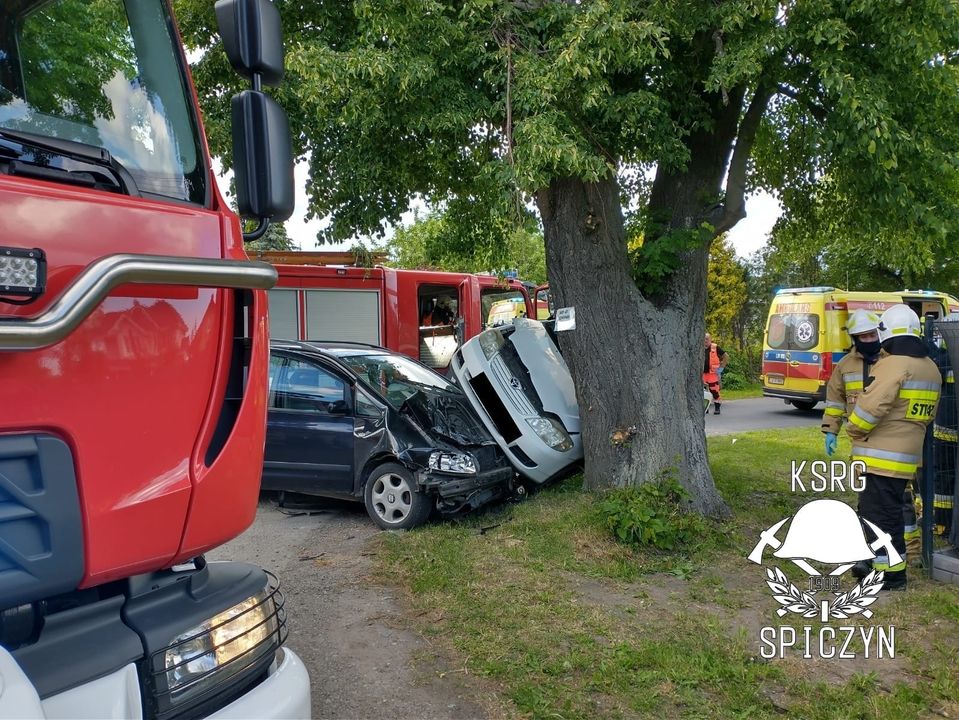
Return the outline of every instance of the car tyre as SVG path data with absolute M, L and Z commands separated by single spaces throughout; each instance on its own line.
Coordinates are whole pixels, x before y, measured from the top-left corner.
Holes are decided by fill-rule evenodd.
M 375 468 L 371 473 L 364 487 L 364 501 L 368 513 L 375 523 L 382 529 L 402 530 L 414 528 L 426 522 L 431 513 L 433 504 L 427 495 L 417 490 L 411 473 L 404 467 L 396 463 L 386 463 Z
M 818 401 L 792 400 L 791 403 L 796 409 L 803 411 L 812 411 L 815 407 Z

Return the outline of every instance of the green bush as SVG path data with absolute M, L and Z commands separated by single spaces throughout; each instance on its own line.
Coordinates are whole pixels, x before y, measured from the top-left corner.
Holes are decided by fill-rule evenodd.
M 758 383 L 761 370 L 762 350 L 760 346 L 752 346 L 742 350 L 724 346 L 722 347 L 729 357 L 729 361 L 722 375 L 722 388 L 730 390 L 744 389 Z
M 619 542 L 634 546 L 650 546 L 665 550 L 673 550 L 677 545 L 687 543 L 702 535 L 705 530 L 705 524 L 702 518 L 683 509 L 689 493 L 672 478 L 665 478 L 658 481 L 611 491 L 601 503 L 599 509 L 605 524 Z

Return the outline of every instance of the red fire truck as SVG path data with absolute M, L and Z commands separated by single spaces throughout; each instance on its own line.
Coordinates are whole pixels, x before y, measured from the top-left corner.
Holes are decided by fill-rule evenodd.
M 505 302 L 514 303 L 523 310 L 508 313 L 510 320 L 519 314 L 535 318 L 535 310 L 526 286 L 520 281 L 491 275 L 395 269 L 379 266 L 371 268 L 325 265 L 323 261 L 344 259 L 342 254 L 279 252 L 264 252 L 257 257 L 275 265 L 279 275 L 277 286 L 269 292 L 270 333 L 274 338 L 320 341 L 353 341 L 383 346 L 419 360 L 428 366 L 441 371 L 446 369 L 456 348 L 504 315 L 497 311 Z
M 259 568 L 239 562 L 206 563 L 202 554 L 242 533 L 255 518 L 264 445 L 268 354 L 266 293 L 277 277 L 272 266 L 247 260 L 239 221 L 218 193 L 187 63 L 167 0 L 6 0 L 0 11 L 0 717 L 301 717 L 309 714 L 309 677 L 296 655 L 283 647 L 286 618 L 275 578 Z M 219 0 L 215 9 L 228 58 L 253 86 L 232 99 L 237 197 L 241 214 L 260 221 L 255 235 L 293 211 L 293 185 L 289 133 L 284 112 L 259 87 L 281 80 L 283 59 L 278 12 L 268 0 Z

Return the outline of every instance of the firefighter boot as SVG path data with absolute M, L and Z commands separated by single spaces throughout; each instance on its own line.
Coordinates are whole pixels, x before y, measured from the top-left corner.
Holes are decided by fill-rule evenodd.
M 714 415 L 720 415 L 721 403 L 717 402 L 714 405 Z
M 862 560 L 855 563 L 851 570 L 853 576 L 860 580 L 866 577 L 873 569 L 870 561 Z
M 907 587 L 906 569 L 899 571 L 885 571 L 884 580 L 882 587 L 882 591 L 905 591 Z

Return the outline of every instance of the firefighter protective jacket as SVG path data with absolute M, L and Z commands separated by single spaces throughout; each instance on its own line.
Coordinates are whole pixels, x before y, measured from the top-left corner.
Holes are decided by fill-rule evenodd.
M 941 375 L 933 360 L 899 355 L 883 355 L 872 368 L 870 375 L 873 379 L 858 396 L 856 403 L 848 417 L 847 431 L 852 441 L 852 459 L 864 462 L 869 473 L 910 480 L 920 466 L 926 425 L 933 420 L 940 395 Z
M 842 425 L 843 419 L 849 415 L 855 405 L 857 396 L 863 391 L 865 361 L 861 354 L 853 347 L 835 366 L 828 382 L 826 392 L 826 406 L 823 415 L 821 429 L 823 433 L 829 433 L 838 434 Z

